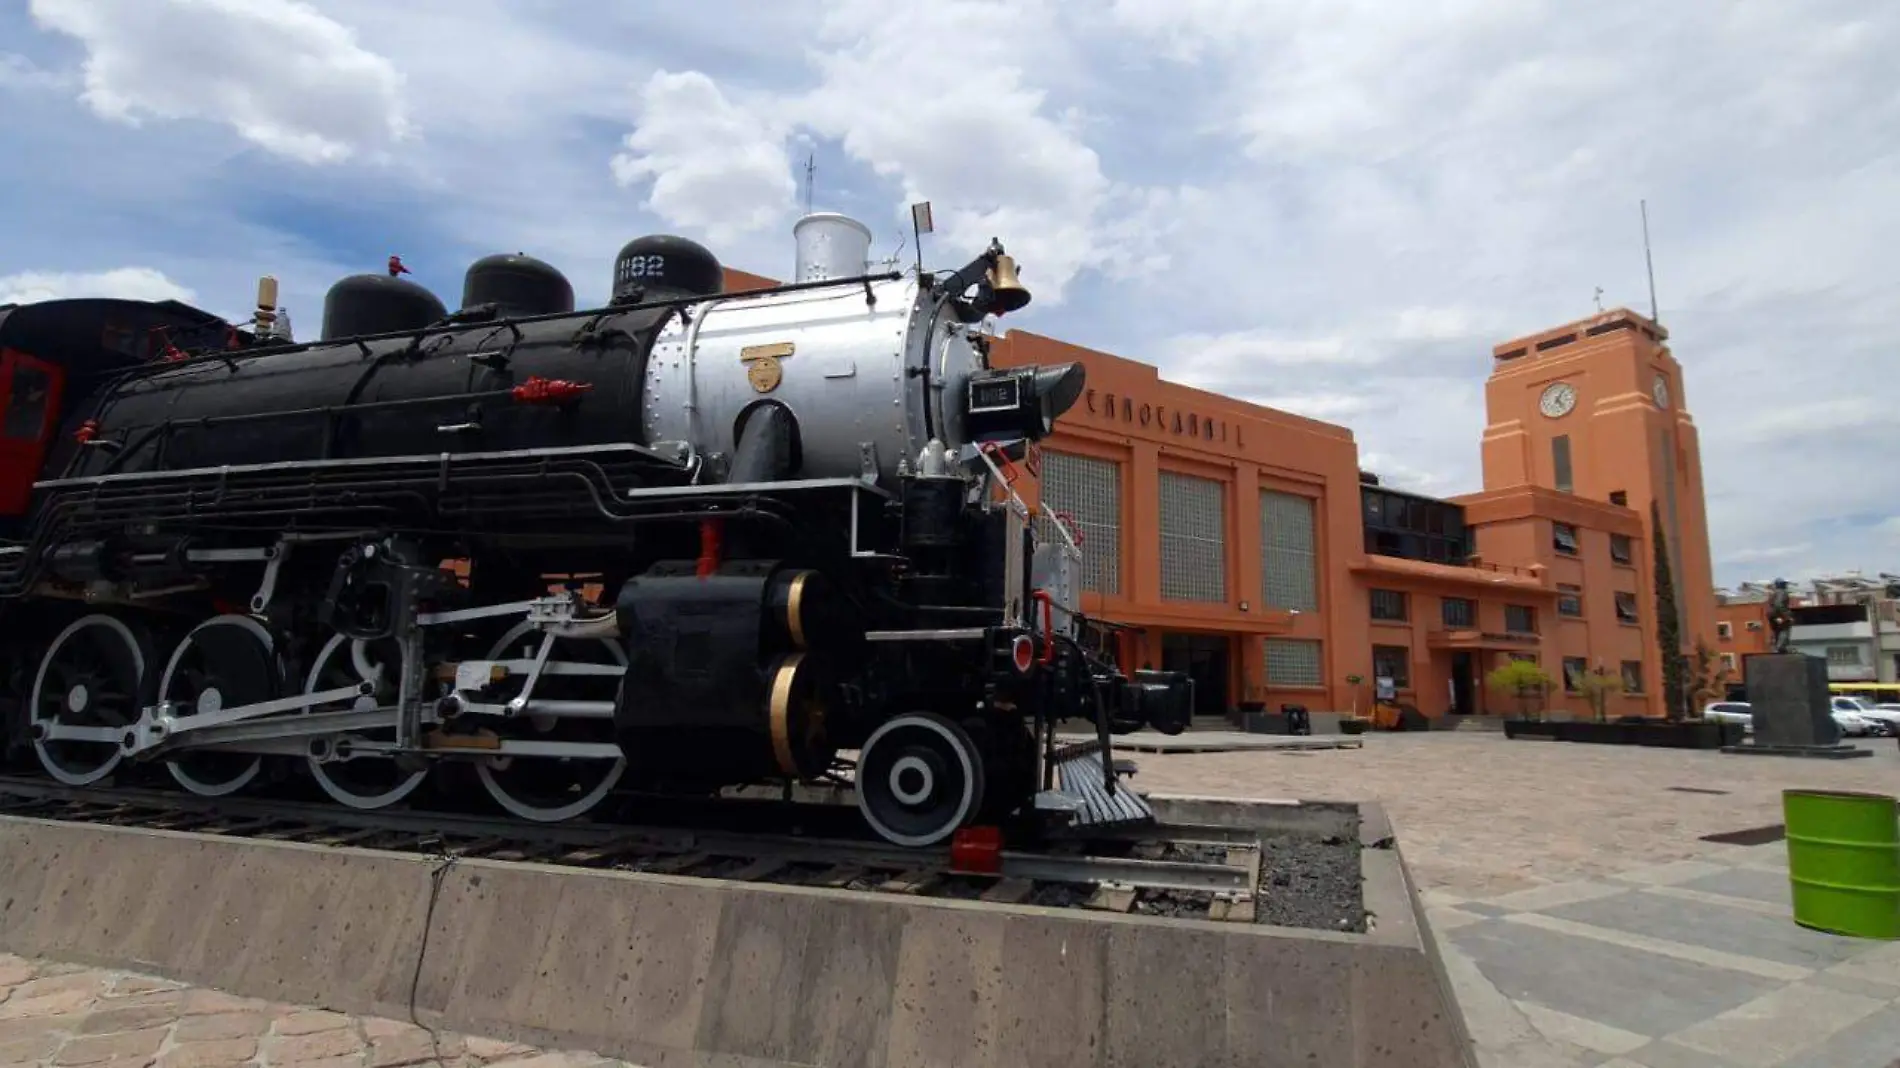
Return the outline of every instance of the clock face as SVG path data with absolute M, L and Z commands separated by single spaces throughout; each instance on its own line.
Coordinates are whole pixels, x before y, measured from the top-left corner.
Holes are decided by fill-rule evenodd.
M 1652 386 L 1652 394 L 1656 404 L 1660 407 L 1667 408 L 1669 404 L 1669 391 L 1666 376 L 1657 373 L 1654 378 Z
M 1574 407 L 1576 400 L 1576 389 L 1568 383 L 1558 382 L 1549 386 L 1542 393 L 1539 404 L 1540 411 L 1547 417 L 1558 418 L 1569 413 Z

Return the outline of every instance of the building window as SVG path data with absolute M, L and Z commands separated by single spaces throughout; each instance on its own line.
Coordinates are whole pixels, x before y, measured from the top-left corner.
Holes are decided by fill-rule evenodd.
M 1558 589 L 1559 593 L 1557 609 L 1559 615 L 1569 617 L 1582 617 L 1583 613 L 1581 588 L 1574 585 L 1559 584 Z
M 1160 509 L 1161 589 L 1163 600 L 1223 603 L 1226 599 L 1224 535 L 1226 530 L 1224 485 L 1221 481 L 1162 470 L 1160 474 Z
M 1613 505 L 1628 507 L 1628 500 L 1627 491 L 1623 490 L 1614 490 L 1609 495 L 1609 500 Z
M 1736 654 L 1729 652 L 1725 652 L 1720 654 L 1722 664 L 1724 668 L 1731 672 L 1735 670 L 1736 666 Z
M 1619 591 L 1615 592 L 1615 606 L 1617 617 L 1620 622 L 1633 624 L 1639 622 L 1636 596 L 1634 592 Z
M 1120 594 L 1121 464 L 1110 461 L 1046 450 L 1042 454 L 1040 481 L 1042 513 L 1037 516 L 1038 532 L 1045 540 L 1060 538 L 1050 526 L 1056 512 L 1066 513 L 1074 522 L 1082 554 L 1081 585 L 1087 590 L 1110 594 Z
M 1533 634 L 1537 633 L 1535 607 L 1518 605 L 1505 605 L 1505 628 L 1507 632 L 1517 634 Z
M 1553 461 L 1555 480 L 1555 487 L 1558 491 L 1568 493 L 1573 491 L 1570 440 L 1567 435 L 1557 435 L 1552 440 Z
M 1375 645 L 1372 650 L 1373 654 L 1373 675 L 1375 679 L 1389 677 L 1392 681 L 1395 689 L 1405 690 L 1411 687 L 1409 672 L 1410 651 L 1408 647 L 1398 646 Z
M 1730 639 L 1732 636 L 1732 623 L 1728 622 L 1717 622 L 1717 634 L 1720 639 Z
M 1322 685 L 1320 643 L 1316 640 L 1270 638 L 1265 641 L 1265 664 L 1267 681 L 1270 686 L 1293 687 L 1317 687 Z
M 1261 490 L 1262 601 L 1268 607 L 1287 610 L 1316 611 L 1318 580 L 1316 537 L 1316 502 L 1310 497 L 1269 490 Z
M 1451 628 L 1468 628 L 1475 625 L 1476 611 L 1476 602 L 1470 599 L 1446 597 L 1441 599 L 1441 617 L 1445 626 Z
M 1508 660 L 1515 662 L 1524 662 L 1534 664 L 1540 663 L 1538 654 L 1532 653 L 1514 652 L 1508 654 Z
M 1371 618 L 1375 620 L 1405 622 L 1408 618 L 1408 606 L 1407 595 L 1401 591 L 1378 589 L 1372 589 L 1370 593 L 1371 601 Z
M 1826 650 L 1826 658 L 1829 665 L 1836 666 L 1858 666 L 1862 664 L 1859 646 L 1828 646 Z
M 1582 689 L 1582 681 L 1587 673 L 1587 660 L 1583 657 L 1565 657 L 1563 661 L 1563 681 L 1566 692 L 1579 693 Z
M 1447 502 L 1401 494 L 1362 484 L 1365 550 L 1370 554 L 1448 563 L 1461 562 L 1469 553 L 1463 507 Z
M 1578 555 L 1578 537 L 1576 528 L 1570 524 L 1560 523 L 1553 523 L 1553 545 L 1557 552 L 1569 555 Z
M 1611 534 L 1610 539 L 1611 558 L 1614 562 L 1622 564 L 1631 564 L 1633 560 L 1633 550 L 1632 539 L 1626 535 Z
M 1640 660 L 1626 660 L 1621 662 L 1621 672 L 1624 691 L 1631 694 L 1639 694 L 1643 692 L 1643 681 L 1642 664 Z

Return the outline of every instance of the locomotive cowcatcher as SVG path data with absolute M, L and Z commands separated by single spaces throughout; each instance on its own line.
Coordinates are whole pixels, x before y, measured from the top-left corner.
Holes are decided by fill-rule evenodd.
M 579 311 L 563 274 L 525 254 L 487 256 L 468 269 L 458 310 L 391 269 L 342 279 L 326 295 L 320 341 L 294 342 L 267 277 L 253 318 L 237 325 L 181 303 L 78 299 L 0 308 L 0 703 L 11 758 L 74 786 L 165 776 L 195 794 L 220 796 L 308 776 L 334 803 L 374 810 L 430 791 L 479 796 L 528 821 L 573 820 L 614 796 L 715 796 L 736 786 L 848 779 L 868 827 L 899 846 L 933 846 L 973 823 L 1051 828 L 1152 818 L 1111 752 L 1112 735 L 1148 725 L 1178 731 L 1192 706 L 1185 675 L 1121 671 L 1098 651 L 1078 602 L 1079 551 L 1065 518 L 1037 515 L 1016 491 L 1018 473 L 1084 387 L 1082 366 L 991 368 L 993 321 L 1030 300 L 1000 242 L 954 272 L 878 269 L 859 223 L 823 212 L 799 221 L 794 282 L 732 294 L 712 253 L 677 236 L 641 237 L 619 254 L 609 305 Z M 1058 744 L 1063 720 L 1081 720 L 1091 740 Z

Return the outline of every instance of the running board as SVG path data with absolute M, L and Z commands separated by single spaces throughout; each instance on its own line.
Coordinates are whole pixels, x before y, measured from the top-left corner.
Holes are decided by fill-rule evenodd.
M 1112 825 L 1155 822 L 1156 817 L 1148 802 L 1127 785 L 1126 777 L 1133 769 L 1120 762 L 1116 762 L 1117 782 L 1112 793 L 1105 784 L 1103 759 L 1098 742 L 1086 742 L 1058 750 L 1054 755 L 1056 788 L 1038 793 L 1035 803 L 1037 810 L 1070 813 L 1075 827 L 1098 827 Z

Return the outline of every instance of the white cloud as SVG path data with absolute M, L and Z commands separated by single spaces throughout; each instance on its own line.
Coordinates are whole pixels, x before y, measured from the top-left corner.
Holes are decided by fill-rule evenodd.
M 1560 5 L 1551 0 L 1434 0 L 1429 4 L 1119 0 L 1103 11 L 1046 0 L 950 0 L 891 14 L 872 0 L 573 6 L 511 0 L 402 5 L 375 0 L 34 0 L 38 25 L 0 13 L 0 108 L 8 112 L 9 153 L 0 157 L 0 274 L 56 265 L 151 264 L 241 310 L 256 274 L 277 273 L 307 333 L 328 283 L 398 250 L 443 293 L 475 254 L 520 248 L 561 265 L 583 301 L 605 298 L 613 251 L 628 238 L 667 227 L 705 238 L 728 264 L 785 271 L 806 150 L 818 152 L 817 207 L 851 211 L 877 230 L 879 254 L 909 233 L 905 202 L 930 198 L 938 216 L 926 263 L 950 267 L 996 236 L 1018 256 L 1037 303 L 1011 318 L 1024 328 L 1159 364 L 1167 377 L 1347 425 L 1386 481 L 1445 494 L 1479 489 L 1484 380 L 1493 343 L 1595 312 L 1593 299 L 1648 310 L 1637 201 L 1648 200 L 1659 296 L 1700 436 L 1718 578 L 1731 582 L 1763 552 L 1782 570 L 1894 567 L 1888 504 L 1900 495 L 1900 425 L 1880 408 L 1900 331 L 1900 265 L 1885 236 L 1900 227 L 1899 89 L 1886 58 L 1900 48 L 1900 9 L 1870 0 L 1818 0 L 1804 5 Z M 336 145 L 381 167 L 268 168 L 228 150 L 278 129 L 279 157 L 321 158 Z
M 174 300 L 189 302 L 196 297 L 192 290 L 174 281 L 158 270 L 146 267 L 125 267 L 92 273 L 79 273 L 32 271 L 0 276 L 0 305 L 62 299 L 104 297 L 145 301 Z
M 614 177 L 622 186 L 645 186 L 649 191 L 644 206 L 673 223 L 699 229 L 717 243 L 782 222 L 792 210 L 795 188 L 784 143 L 786 132 L 758 110 L 733 103 L 709 77 L 697 71 L 678 72 L 656 71 L 639 92 L 633 131 L 624 138 L 624 150 L 610 161 Z
M 1733 564 L 1746 564 L 1795 559 L 1812 550 L 1812 544 L 1804 542 L 1799 544 L 1740 549 L 1725 555 L 1722 562 Z
M 357 45 L 352 30 L 298 0 L 31 0 L 31 14 L 40 25 L 81 40 L 87 51 L 82 99 L 100 117 L 136 125 L 144 118 L 222 122 L 267 151 L 305 163 L 336 163 L 403 138 L 408 130 L 401 101 L 402 79 L 388 60 Z

